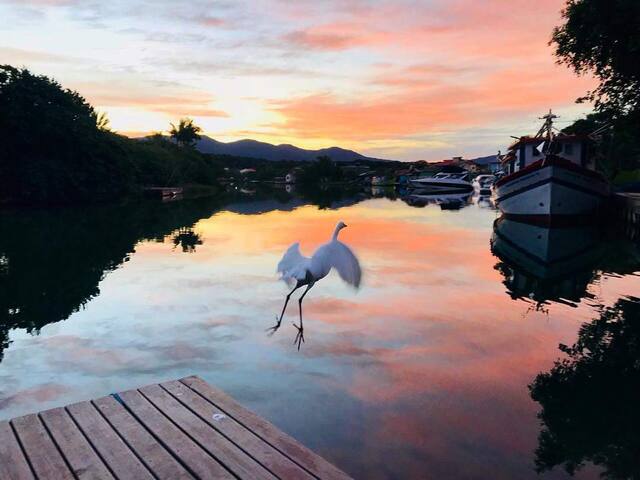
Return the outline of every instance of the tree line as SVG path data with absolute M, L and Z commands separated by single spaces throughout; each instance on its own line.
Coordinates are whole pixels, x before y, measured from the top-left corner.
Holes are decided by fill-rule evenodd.
M 171 125 L 172 141 L 159 134 L 142 141 L 128 138 L 111 131 L 106 116 L 97 112 L 79 93 L 62 87 L 58 82 L 46 76 L 33 74 L 30 70 L 0 64 L 0 129 L 2 133 L 0 145 L 0 203 L 52 204 L 110 200 L 140 192 L 143 186 L 159 186 L 190 184 L 214 185 L 222 170 L 220 162 L 196 151 L 192 144 L 199 138 L 200 129 L 189 119 L 181 119 L 178 125 Z
M 594 112 L 565 129 L 566 133 L 588 134 L 600 130 L 597 147 L 601 167 L 613 178 L 622 172 L 640 168 L 640 2 L 636 0 L 568 0 L 562 12 L 563 24 L 554 29 L 550 43 L 554 48 L 558 63 L 568 65 L 578 75 L 593 74 L 598 82 L 596 87 L 577 100 L 579 102 L 594 102 Z M 640 172 L 637 172 L 637 180 L 640 180 Z

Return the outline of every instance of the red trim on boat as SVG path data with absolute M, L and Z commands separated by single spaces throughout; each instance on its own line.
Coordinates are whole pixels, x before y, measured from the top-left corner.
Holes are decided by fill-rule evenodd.
M 549 166 L 555 166 L 583 174 L 584 175 L 601 181 L 605 181 L 605 178 L 598 172 L 584 168 L 570 161 L 556 155 L 549 155 L 544 159 L 539 160 L 531 164 L 520 170 L 502 178 L 495 182 L 495 186 L 498 187 L 517 178 L 521 177 L 542 168 Z

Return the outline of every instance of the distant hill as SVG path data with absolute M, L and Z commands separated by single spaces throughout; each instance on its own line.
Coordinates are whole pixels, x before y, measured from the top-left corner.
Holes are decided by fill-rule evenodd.
M 377 161 L 389 161 L 387 160 L 368 157 L 351 150 L 333 147 L 316 150 L 309 150 L 286 144 L 276 145 L 248 139 L 226 143 L 218 141 L 206 136 L 202 137 L 196 144 L 196 148 L 203 153 L 255 158 L 273 161 L 314 161 L 320 156 L 329 156 L 333 161 L 342 162 L 347 162 L 360 160 Z

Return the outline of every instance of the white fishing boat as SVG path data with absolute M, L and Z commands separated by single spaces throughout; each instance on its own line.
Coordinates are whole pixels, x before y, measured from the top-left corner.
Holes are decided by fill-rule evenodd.
M 499 208 L 505 215 L 531 222 L 545 224 L 571 222 L 580 217 L 589 217 L 600 208 L 605 200 L 609 197 L 610 189 L 608 182 L 596 169 L 595 159 L 589 157 L 588 148 L 591 138 L 585 135 L 554 134 L 552 121 L 556 116 L 550 112 L 542 118 L 546 121 L 534 137 L 521 137 L 509 147 L 509 151 L 502 160 L 506 175 L 495 182 L 494 188 L 496 202 Z
M 411 186 L 425 191 L 443 193 L 451 193 L 470 192 L 474 189 L 469 179 L 468 173 L 467 171 L 458 173 L 440 172 L 431 177 L 421 177 L 410 180 Z

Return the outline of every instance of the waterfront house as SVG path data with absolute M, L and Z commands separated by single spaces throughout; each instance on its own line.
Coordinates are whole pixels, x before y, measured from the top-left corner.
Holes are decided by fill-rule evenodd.
M 494 174 L 501 170 L 501 154 L 499 151 L 497 155 L 493 155 L 482 157 L 475 158 L 473 161 L 477 168 L 477 170 L 481 172 Z

